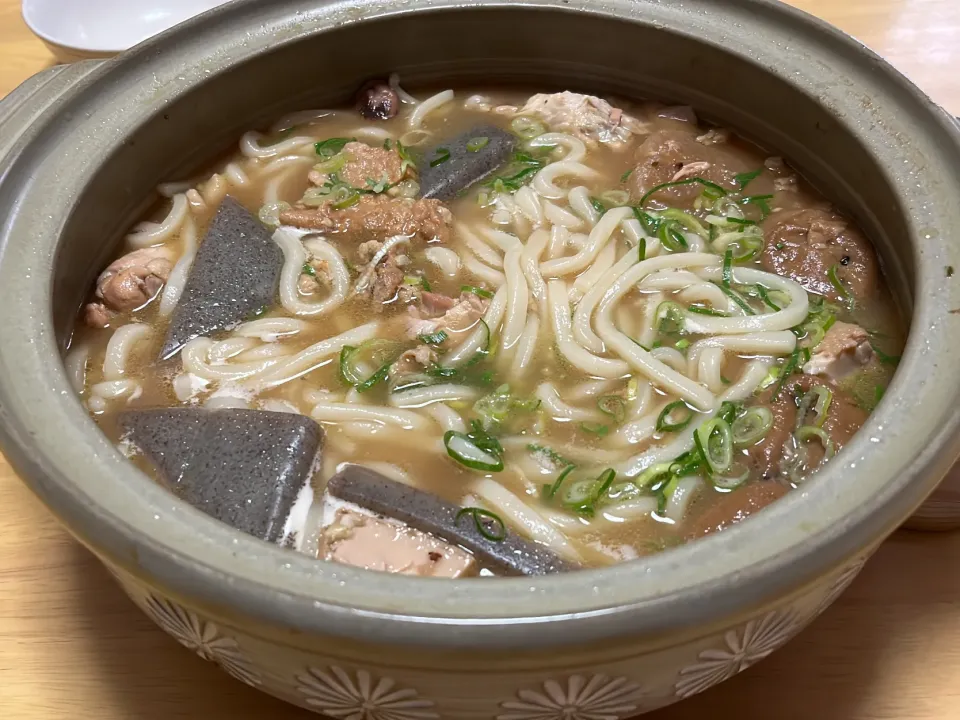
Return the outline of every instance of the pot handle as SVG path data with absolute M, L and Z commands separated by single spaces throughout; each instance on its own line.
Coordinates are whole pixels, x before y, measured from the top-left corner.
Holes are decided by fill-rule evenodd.
M 102 64 L 106 60 L 87 60 L 67 65 L 58 65 L 39 72 L 26 80 L 6 96 L 0 99 L 0 158 L 6 158 L 21 142 L 25 142 L 40 126 L 39 120 L 64 94 L 70 88 Z

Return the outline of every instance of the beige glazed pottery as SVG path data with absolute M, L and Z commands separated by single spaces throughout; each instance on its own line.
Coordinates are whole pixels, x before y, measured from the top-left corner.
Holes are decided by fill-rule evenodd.
M 2 448 L 21 477 L 77 538 L 101 558 L 135 602 L 179 642 L 242 681 L 295 704 L 335 717 L 369 720 L 618 720 L 667 705 L 725 680 L 770 654 L 805 627 L 844 590 L 877 545 L 922 503 L 957 458 L 960 378 L 949 359 L 960 353 L 959 246 L 951 241 L 960 227 L 960 133 L 951 119 L 880 59 L 839 32 L 783 5 L 763 0 L 659 2 L 652 0 L 481 0 L 465 6 L 448 0 L 384 3 L 373 0 L 247 0 L 220 7 L 107 62 L 55 68 L 23 85 L 0 105 L 0 301 L 17 309 L 0 324 L 0 421 Z M 912 328 L 897 376 L 867 424 L 821 474 L 767 511 L 710 538 L 619 566 L 539 578 L 438 581 L 393 576 L 322 563 L 239 534 L 179 501 L 129 464 L 97 429 L 70 389 L 60 358 L 83 293 L 161 181 L 184 177 L 215 158 L 245 131 L 296 109 L 346 104 L 363 80 L 397 71 L 407 84 L 474 85 L 498 81 L 682 102 L 783 154 L 864 227 L 877 246 L 893 292 Z

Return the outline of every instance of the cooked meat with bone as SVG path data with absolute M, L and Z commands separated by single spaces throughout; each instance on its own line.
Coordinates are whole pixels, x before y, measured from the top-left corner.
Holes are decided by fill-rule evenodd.
M 88 324 L 95 327 L 105 327 L 113 317 L 115 312 L 128 312 L 143 306 L 158 294 L 167 280 L 172 269 L 175 252 L 166 245 L 136 250 L 121 257 L 109 265 L 98 277 L 95 294 L 102 302 L 90 303 L 85 310 L 85 319 Z
M 803 372 L 809 375 L 823 375 L 834 381 L 839 381 L 868 364 L 874 355 L 868 333 L 860 327 L 853 324 L 837 321 L 829 329 L 821 342 L 817 345 L 811 358 L 803 367 Z
M 866 238 L 843 217 L 835 213 L 818 209 L 803 209 L 774 212 L 762 223 L 766 239 L 761 261 L 765 270 L 793 279 L 809 291 L 837 301 L 847 300 L 849 296 L 861 300 L 871 295 L 879 280 L 877 262 L 872 248 Z M 830 276 L 832 268 L 842 288 L 837 288 Z
M 533 114 L 539 116 L 550 129 L 570 133 L 592 145 L 603 143 L 617 148 L 629 141 L 634 134 L 642 134 L 647 131 L 644 124 L 603 100 L 597 97 L 565 91 L 551 94 L 537 94 L 531 97 L 519 111 L 521 115 Z
M 420 238 L 426 241 L 446 242 L 450 237 L 453 219 L 449 210 L 439 200 L 395 198 L 383 195 L 365 194 L 353 206 L 340 210 L 335 210 L 328 206 L 313 208 L 295 208 L 284 211 L 280 216 L 281 223 L 302 228 L 315 229 L 359 243 L 371 240 L 382 241 L 391 236 L 401 235 Z

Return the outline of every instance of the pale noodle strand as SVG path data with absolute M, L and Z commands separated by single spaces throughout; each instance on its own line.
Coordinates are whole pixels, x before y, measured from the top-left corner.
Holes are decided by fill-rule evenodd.
M 532 189 L 545 198 L 555 200 L 567 197 L 567 191 L 555 184 L 556 179 L 565 176 L 570 176 L 590 180 L 598 177 L 598 172 L 580 163 L 564 160 L 547 165 L 536 174 L 531 184 Z
M 593 206 L 590 200 L 589 192 L 587 188 L 583 186 L 577 186 L 570 190 L 568 197 L 569 206 L 578 215 L 591 227 L 595 226 L 600 218 L 600 214 Z
M 399 83 L 399 73 L 391 73 L 388 79 L 388 83 L 393 90 L 397 93 L 398 97 L 402 103 L 416 105 L 420 102 L 416 98 L 407 92 Z
M 665 347 L 651 349 L 650 354 L 653 358 L 678 372 L 683 374 L 687 372 L 687 363 L 686 359 L 682 353 L 674 348 Z
M 280 343 L 268 343 L 254 347 L 239 354 L 236 358 L 238 362 L 246 362 L 259 360 L 267 358 L 273 358 L 292 355 L 294 350 L 287 345 Z
M 213 342 L 207 353 L 207 358 L 210 363 L 215 364 L 221 364 L 229 360 L 254 347 L 257 343 L 256 339 L 248 337 L 241 337 L 237 338 L 229 338 L 224 340 Z
M 464 269 L 486 282 L 496 287 L 502 286 L 506 281 L 505 275 L 501 272 L 484 264 L 472 253 L 468 250 L 464 249 L 462 252 L 462 260 Z
M 192 183 L 184 181 L 179 182 L 169 182 L 159 184 L 156 189 L 158 194 L 166 198 L 172 198 L 176 195 L 185 193 L 193 187 Z
M 262 178 L 267 177 L 279 171 L 288 169 L 293 170 L 298 169 L 302 166 L 312 165 L 316 163 L 317 158 L 315 157 L 300 155 L 285 155 L 272 160 L 260 170 L 259 177 Z
M 531 234 L 522 250 L 520 258 L 522 270 L 531 294 L 536 302 L 541 317 L 546 317 L 547 311 L 546 285 L 540 272 L 539 267 L 540 258 L 550 238 L 550 234 L 547 230 L 541 229 Z
M 502 331 L 500 335 L 501 345 L 504 352 L 512 350 L 522 334 L 526 321 L 530 293 L 520 265 L 520 259 L 522 250 L 522 246 L 507 252 L 504 263 L 506 276 L 507 302 Z
M 556 228 L 557 226 L 572 230 L 580 229 L 584 225 L 584 221 L 580 218 L 566 209 L 558 206 L 548 201 L 543 201 L 544 217 Z M 553 258 L 566 245 L 566 237 L 563 242 L 558 245 L 557 252 L 551 255 Z
M 460 414 L 444 403 L 440 402 L 431 405 L 425 408 L 425 412 L 433 418 L 440 426 L 443 431 L 466 432 L 466 426 Z
M 724 294 L 720 287 L 711 283 L 703 282 L 697 282 L 682 290 L 678 295 L 680 301 L 688 304 L 696 302 L 706 302 L 714 308 L 728 314 L 739 315 L 745 314 L 740 306 Z
M 269 146 L 261 146 L 260 143 L 265 136 L 259 132 L 251 131 L 244 134 L 240 141 L 240 150 L 243 155 L 250 158 L 270 158 L 286 154 L 292 151 L 301 150 L 306 146 L 314 144 L 314 139 L 306 136 L 295 136 Z
M 577 344 L 572 338 L 569 303 L 566 284 L 561 280 L 553 280 L 548 283 L 548 296 L 553 329 L 558 350 L 570 363 L 587 374 L 599 377 L 612 378 L 623 377 L 629 373 L 629 366 L 624 361 L 598 357 Z
M 214 341 L 204 337 L 198 337 L 188 342 L 180 352 L 184 370 L 204 380 L 224 382 L 234 381 L 257 376 L 279 362 L 276 358 L 269 358 L 253 362 L 243 363 L 227 363 L 217 364 L 211 356 L 215 356 L 217 351 Z
M 750 333 L 739 335 L 719 336 L 704 338 L 693 343 L 687 350 L 686 369 L 687 374 L 692 375 L 696 372 L 700 362 L 700 356 L 707 348 L 713 348 L 752 355 L 789 355 L 796 347 L 796 336 L 790 331 L 778 331 L 766 333 Z
M 703 486 L 703 481 L 698 477 L 687 477 L 680 480 L 667 502 L 664 515 L 675 523 L 682 522 L 691 501 Z
M 608 242 L 603 248 L 590 266 L 575 279 L 571 291 L 577 301 L 588 291 L 594 287 L 615 263 L 617 250 L 616 243 Z M 631 254 L 623 256 L 631 261 L 637 260 L 635 255 Z
M 469 336 L 455 349 L 445 357 L 445 365 L 452 367 L 456 367 L 473 358 L 483 347 L 488 340 L 492 341 L 492 337 L 488 337 L 487 329 L 478 323 L 476 327 L 471 331 Z M 507 303 L 508 292 L 505 286 L 501 285 L 492 299 L 485 315 L 484 320 L 491 336 L 497 331 L 503 318 Z
M 637 337 L 637 342 L 644 347 L 652 347 L 658 333 L 656 314 L 658 308 L 665 298 L 664 294 L 659 292 L 648 295 L 646 299 L 641 320 L 642 324 L 642 329 Z
M 411 114 L 408 120 L 408 128 L 412 130 L 419 129 L 422 125 L 427 115 L 444 105 L 450 102 L 454 99 L 454 91 L 449 89 L 431 96 L 417 105 Z
M 638 417 L 622 425 L 612 437 L 613 444 L 622 446 L 626 446 L 638 444 L 653 437 L 659 417 L 668 403 L 662 402 L 653 407 L 649 413 Z
M 234 162 L 230 162 L 225 168 L 223 174 L 228 181 L 235 186 L 241 188 L 250 184 L 250 180 L 246 173 Z
M 330 117 L 334 117 L 339 113 L 325 109 L 314 109 L 294 112 L 286 115 L 279 119 L 270 129 L 270 133 L 278 133 L 298 126 L 312 123 L 318 120 Z
M 535 396 L 541 400 L 543 408 L 554 418 L 558 418 L 567 421 L 583 421 L 594 422 L 602 419 L 602 415 L 599 410 L 579 408 L 568 404 L 564 402 L 553 384 L 549 382 L 544 382 L 539 385 L 535 392 Z
M 515 235 L 503 231 L 490 228 L 483 228 L 483 234 L 493 243 L 497 246 L 505 253 L 514 249 L 520 249 L 522 246 L 520 239 Z
M 714 393 L 721 393 L 725 385 L 722 380 L 722 369 L 724 361 L 724 353 L 721 348 L 713 347 L 707 347 L 700 355 L 698 366 L 698 380 Z M 680 366 L 685 369 L 686 360 L 681 357 Z
M 227 193 L 227 184 L 223 176 L 218 173 L 214 173 L 201 187 L 201 196 L 204 207 L 218 207 L 224 199 Z
M 64 364 L 67 376 L 74 390 L 78 394 L 82 394 L 86 386 L 86 377 L 90 354 L 90 346 L 86 343 L 72 346 L 65 357 Z
M 125 398 L 129 401 L 138 398 L 142 393 L 142 387 L 140 383 L 131 379 L 124 379 L 122 380 L 105 381 L 95 384 L 90 388 L 91 396 L 91 409 L 96 406 L 105 408 L 105 404 L 101 401 L 110 400 L 116 400 Z M 99 399 L 100 403 L 92 402 Z
M 445 275 L 450 278 L 455 278 L 459 273 L 461 263 L 460 258 L 455 251 L 445 247 L 431 246 L 424 251 L 425 258 L 439 269 Z
M 566 391 L 565 396 L 567 400 L 575 402 L 582 401 L 609 392 L 620 383 L 615 379 L 601 379 L 599 380 L 587 380 Z
M 687 288 L 693 285 L 705 284 L 697 274 L 691 271 L 683 269 L 665 269 L 646 276 L 637 286 L 642 290 L 652 289 L 667 291 L 676 291 Z M 722 295 L 722 291 L 716 288 Z
M 303 232 L 290 228 L 282 227 L 273 234 L 273 240 L 282 250 L 284 259 L 279 286 L 279 295 L 283 308 L 292 315 L 313 316 L 329 312 L 340 306 L 345 300 L 350 287 L 350 274 L 339 252 L 323 239 L 318 237 L 311 238 L 308 243 L 311 254 L 326 263 L 331 287 L 330 294 L 321 302 L 306 302 L 301 299 L 298 283 L 307 259 L 307 253 L 300 238 L 306 236 Z
M 460 236 L 466 246 L 483 262 L 495 268 L 503 268 L 503 256 L 488 244 L 482 240 L 471 230 L 463 224 L 457 224 L 455 233 Z
M 790 299 L 789 304 L 781 310 L 761 315 L 749 315 L 741 317 L 725 318 L 686 314 L 686 329 L 691 332 L 705 334 L 730 334 L 754 332 L 786 330 L 801 324 L 807 316 L 809 307 L 808 295 L 801 285 L 788 278 L 754 269 L 738 267 L 733 269 L 733 281 L 738 284 L 761 284 L 766 287 L 786 293 Z M 703 265 L 699 274 L 706 279 L 716 281 L 722 280 L 722 271 L 716 262 L 711 266 Z
M 523 333 L 518 342 L 510 373 L 511 380 L 519 380 L 533 364 L 537 344 L 540 325 L 540 318 L 534 314 L 529 314 Z
M 582 161 L 586 154 L 586 146 L 581 140 L 569 134 L 556 132 L 548 132 L 540 135 L 527 142 L 530 147 L 542 147 L 565 146 L 567 150 L 563 157 L 563 161 L 578 163 Z
M 388 402 L 392 407 L 403 408 L 420 408 L 436 403 L 475 400 L 478 396 L 478 391 L 474 388 L 468 386 L 449 384 L 442 384 L 432 386 L 416 388 L 389 394 Z
M 549 233 L 551 233 L 547 251 L 547 256 L 550 260 L 561 255 L 568 243 L 570 236 L 570 232 L 564 226 L 554 224 Z
M 126 373 L 128 360 L 136 344 L 151 334 L 151 327 L 143 323 L 131 323 L 118 328 L 111 336 L 106 348 L 103 367 L 103 379 L 109 381 L 122 380 Z
M 408 410 L 371 406 L 358 405 L 346 403 L 320 402 L 311 409 L 310 416 L 314 419 L 321 422 L 332 422 L 371 421 L 388 425 L 394 425 L 407 430 L 426 430 L 429 426 L 427 419 L 415 412 Z
M 257 338 L 265 342 L 275 342 L 282 337 L 295 335 L 309 328 L 309 326 L 305 321 L 293 318 L 283 317 L 267 317 L 245 322 L 233 330 L 233 336 Z
M 515 193 L 514 198 L 518 208 L 528 220 L 536 226 L 543 224 L 543 213 L 540 198 L 537 194 L 533 192 L 529 186 L 523 186 Z
M 581 271 L 589 265 L 597 256 L 604 245 L 610 241 L 620 222 L 633 211 L 629 208 L 616 208 L 605 213 L 598 223 L 592 230 L 585 246 L 576 255 L 547 261 L 541 264 L 541 271 L 545 277 L 554 277 Z
M 158 313 L 161 317 L 167 317 L 172 314 L 181 296 L 196 254 L 197 236 L 196 226 L 193 218 L 188 218 L 182 228 L 180 236 L 183 247 L 183 252 L 171 271 L 160 298 Z
M 161 223 L 145 222 L 138 224 L 132 233 L 126 235 L 125 240 L 130 246 L 138 249 L 164 243 L 172 237 L 180 228 L 187 216 L 188 206 L 185 194 L 178 194 L 173 197 L 170 211 Z
M 345 137 L 356 138 L 361 141 L 370 141 L 382 147 L 386 140 L 392 140 L 394 137 L 390 131 L 384 128 L 377 127 L 360 126 L 344 132 Z

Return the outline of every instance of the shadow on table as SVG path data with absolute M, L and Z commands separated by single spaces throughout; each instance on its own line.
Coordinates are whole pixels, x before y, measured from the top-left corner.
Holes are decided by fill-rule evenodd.
M 736 718 L 740 720 L 848 720 L 864 716 L 862 706 L 880 679 L 878 670 L 901 641 L 921 635 L 931 622 L 916 608 L 954 602 L 960 595 L 960 575 L 931 565 L 944 560 L 945 553 L 930 553 L 930 536 L 902 532 L 886 543 L 840 600 L 781 651 L 732 680 L 691 699 L 649 715 L 650 720 L 701 720 L 705 718 Z M 311 720 L 320 716 L 288 706 L 245 686 L 180 647 L 134 607 L 99 563 L 78 544 L 77 580 L 86 616 L 95 626 L 89 636 L 94 646 L 89 654 L 99 665 L 97 676 L 125 710 L 122 716 L 142 720 L 206 720 L 216 717 L 247 720 L 282 717 L 286 720 Z M 959 543 L 944 536 L 943 542 Z M 930 577 L 938 578 L 931 589 Z

